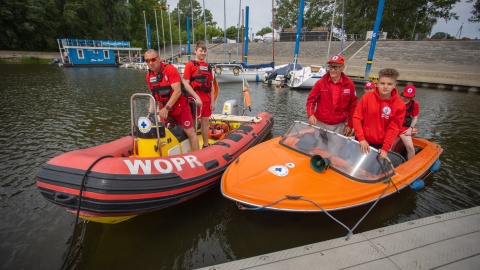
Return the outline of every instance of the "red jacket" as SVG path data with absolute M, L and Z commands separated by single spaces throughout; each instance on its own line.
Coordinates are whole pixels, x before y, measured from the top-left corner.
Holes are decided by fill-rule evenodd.
M 389 151 L 398 134 L 403 122 L 405 114 L 405 105 L 398 95 L 398 90 L 394 88 L 389 99 L 381 99 L 378 88 L 374 91 L 365 93 L 360 100 L 353 116 L 353 127 L 358 141 L 366 140 L 370 144 L 377 144 L 382 145 L 381 149 L 385 151 Z
M 319 80 L 314 85 L 307 99 L 306 108 L 307 117 L 314 115 L 318 121 L 320 121 L 328 125 L 334 125 L 343 122 L 348 118 L 347 126 L 352 128 L 352 119 L 357 103 L 357 97 L 354 84 L 351 79 L 347 77 L 343 72 L 341 75 L 341 79 L 336 84 L 331 81 L 330 73 L 327 73 Z

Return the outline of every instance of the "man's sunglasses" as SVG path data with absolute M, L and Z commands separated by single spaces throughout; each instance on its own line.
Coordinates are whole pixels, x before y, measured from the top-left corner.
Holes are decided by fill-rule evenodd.
M 148 65 L 151 61 L 153 63 L 157 61 L 158 58 L 156 56 L 155 58 L 149 59 L 145 59 L 145 61 Z

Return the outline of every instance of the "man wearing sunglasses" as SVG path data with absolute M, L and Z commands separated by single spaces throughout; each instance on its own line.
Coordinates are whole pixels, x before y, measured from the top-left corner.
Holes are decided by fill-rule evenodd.
M 328 62 L 328 73 L 316 82 L 307 98 L 306 107 L 306 111 L 309 124 L 314 125 L 348 136 L 353 135 L 353 126 L 352 119 L 357 103 L 357 97 L 353 81 L 343 73 L 344 69 L 344 58 L 340 55 L 333 55 Z
M 164 122 L 170 116 L 175 119 L 176 123 L 182 126 L 190 141 L 192 151 L 195 151 L 199 149 L 198 139 L 193 124 L 192 114 L 189 106 L 188 106 L 186 97 L 182 95 L 181 88 L 182 81 L 179 73 L 173 65 L 166 64 L 160 61 L 160 56 L 156 50 L 150 49 L 145 52 L 144 57 L 149 69 L 146 75 L 146 82 L 150 91 L 156 100 L 158 105 L 156 109 L 150 108 L 149 111 L 153 113 L 155 110 L 161 121 Z

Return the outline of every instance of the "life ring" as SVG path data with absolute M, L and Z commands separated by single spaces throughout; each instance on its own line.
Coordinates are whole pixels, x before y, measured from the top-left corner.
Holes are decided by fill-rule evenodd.
M 209 139 L 213 139 L 218 140 L 222 138 L 228 134 L 229 128 L 227 124 L 210 124 L 209 131 L 208 136 L 209 134 Z

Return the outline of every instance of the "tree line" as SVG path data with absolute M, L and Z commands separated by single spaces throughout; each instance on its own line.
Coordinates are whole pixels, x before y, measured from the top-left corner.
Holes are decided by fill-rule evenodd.
M 151 39 L 153 49 L 170 43 L 170 36 L 173 44 L 185 44 L 187 39 L 186 24 L 186 16 L 193 18 L 193 33 L 192 40 L 204 40 L 206 31 L 207 39 L 217 36 L 223 36 L 223 31 L 213 19 L 212 13 L 208 9 L 204 10 L 197 0 L 179 0 L 177 7 L 169 6 L 165 0 L 3 0 L 0 6 L 0 29 L 4 32 L 0 36 L 0 50 L 23 50 L 52 51 L 57 49 L 56 38 L 69 38 L 123 40 L 131 41 L 132 46 L 146 48 L 145 24 L 151 25 Z M 414 27 L 416 33 L 430 33 L 435 23 L 440 19 L 451 20 L 459 17 L 450 10 L 461 0 L 408 0 L 398 1 L 386 0 L 382 17 L 381 30 L 387 32 L 389 38 L 411 40 Z M 330 26 L 334 10 L 335 12 L 334 26 L 339 30 L 342 26 L 342 11 L 344 11 L 343 28 L 347 34 L 363 34 L 373 29 L 379 0 L 305 0 L 304 29 L 322 26 Z M 275 0 L 275 30 L 296 27 L 300 0 Z M 470 21 L 479 22 L 479 0 L 467 0 L 475 3 Z M 226 29 L 227 38 L 236 39 L 239 30 L 235 25 Z M 270 25 L 263 28 L 258 34 L 269 33 Z

